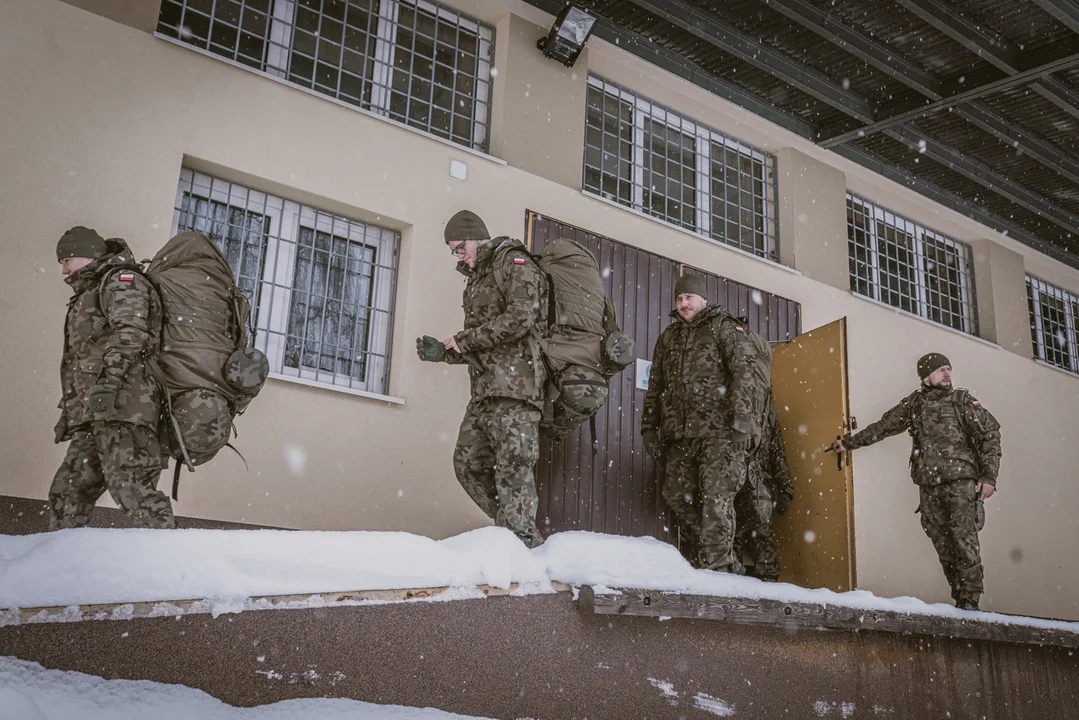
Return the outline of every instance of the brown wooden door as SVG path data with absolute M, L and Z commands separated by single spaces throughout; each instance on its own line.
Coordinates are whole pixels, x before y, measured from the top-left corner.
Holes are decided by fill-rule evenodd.
M 794 492 L 794 499 L 786 515 L 776 519 L 774 530 L 781 566 L 780 580 L 811 588 L 820 587 L 842 592 L 856 588 L 853 505 L 853 479 L 851 469 L 845 458 L 825 451 L 830 442 L 845 431 L 849 418 L 846 360 L 845 318 L 808 332 L 773 348 L 772 379 Z
M 636 388 L 636 368 L 633 364 L 611 380 L 609 400 L 596 416 L 598 454 L 592 456 L 590 431 L 586 424 L 557 444 L 544 441 L 537 469 L 537 486 L 540 498 L 539 520 L 546 533 L 575 529 L 621 535 L 650 536 L 672 542 L 676 535 L 660 493 L 660 472 L 641 446 L 640 431 L 645 391 Z M 563 236 L 578 241 L 595 254 L 604 273 L 604 287 L 618 311 L 621 327 L 635 338 L 637 358 L 648 360 L 661 331 L 671 322 L 674 283 L 682 272 L 694 272 L 706 278 L 711 302 L 750 318 L 752 327 L 773 342 L 797 336 L 800 312 L 799 304 L 721 277 L 688 268 L 675 261 L 528 211 L 526 218 L 526 243 L 536 253 L 549 241 Z

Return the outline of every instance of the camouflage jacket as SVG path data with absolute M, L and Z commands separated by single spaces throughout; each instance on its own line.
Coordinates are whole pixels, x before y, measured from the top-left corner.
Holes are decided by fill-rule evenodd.
M 524 400 L 542 408 L 546 375 L 539 341 L 546 330 L 546 311 L 548 299 L 548 283 L 519 240 L 501 237 L 479 247 L 475 270 L 460 262 L 457 269 L 469 278 L 463 295 L 464 329 L 454 336 L 462 354 L 448 352 L 447 362 L 459 364 L 471 359 L 477 362 L 470 367 L 471 393 L 473 401 L 491 397 L 500 397 Z
M 785 445 L 779 424 L 774 398 L 772 398 L 766 420 L 762 428 L 762 441 L 749 459 L 749 473 L 758 475 L 774 499 L 783 493 L 793 499 L 793 490 L 785 455 Z
M 75 292 L 68 305 L 64 329 L 64 347 L 61 363 L 62 397 L 60 407 L 69 432 L 94 420 L 131 422 L 156 429 L 158 424 L 160 391 L 146 359 L 156 351 L 160 336 L 162 312 L 158 295 L 147 279 L 137 272 L 131 251 L 123 240 L 109 239 L 108 243 L 110 252 L 65 279 Z M 96 416 L 85 404 L 85 393 L 97 383 L 108 384 L 118 389 L 115 410 Z
M 904 431 L 910 432 L 913 441 L 910 463 L 912 480 L 919 485 L 938 485 L 945 482 L 963 479 L 974 479 L 996 486 L 1001 454 L 1000 426 L 994 417 L 965 389 L 947 390 L 923 387 L 905 398 L 883 415 L 881 419 L 853 436 L 847 435 L 842 439 L 844 446 L 851 450 L 867 446 Z
M 717 308 L 707 308 L 687 324 L 675 311 L 670 314 L 676 320 L 663 330 L 654 348 L 648 389 L 644 404 L 642 430 L 661 429 L 664 444 L 684 438 L 711 437 L 728 437 L 732 429 L 759 438 L 762 413 L 755 408 L 755 378 L 753 366 L 757 351 L 754 344 L 746 338 L 745 331 L 735 318 Z

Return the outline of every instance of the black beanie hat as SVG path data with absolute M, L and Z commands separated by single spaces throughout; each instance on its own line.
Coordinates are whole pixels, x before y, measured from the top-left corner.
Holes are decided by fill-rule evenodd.
M 945 366 L 950 366 L 951 362 L 945 355 L 938 353 L 928 353 L 920 358 L 917 364 L 917 371 L 921 380 L 925 380 L 928 376 L 937 370 Z
M 108 253 L 106 241 L 94 230 L 81 226 L 75 226 L 65 232 L 58 242 L 56 248 L 57 260 L 61 261 L 67 258 L 84 258 L 97 259 Z

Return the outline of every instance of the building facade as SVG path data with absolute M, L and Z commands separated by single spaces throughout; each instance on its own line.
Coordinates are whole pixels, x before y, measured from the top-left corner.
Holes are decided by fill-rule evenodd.
M 918 386 L 914 362 L 927 351 L 951 357 L 957 385 L 969 388 L 1001 421 L 1004 451 L 998 496 L 988 503 L 982 541 L 987 580 L 984 608 L 1079 620 L 1078 560 L 1069 551 L 1078 537 L 1079 271 L 938 204 L 594 37 L 571 70 L 543 57 L 535 46 L 553 18 L 517 0 L 384 0 L 380 2 L 9 0 L 0 13 L 0 260 L 0 326 L 7 377 L 1 385 L 0 495 L 42 499 L 63 452 L 51 444 L 66 289 L 54 259 L 55 240 L 76 223 L 125 239 L 145 258 L 181 229 L 207 231 L 224 250 L 252 304 L 256 341 L 271 360 L 272 378 L 237 427 L 249 469 L 228 453 L 183 480 L 177 514 L 291 528 L 403 530 L 442 538 L 487 523 L 452 477 L 451 454 L 468 387 L 461 368 L 422 364 L 412 349 L 417 335 L 447 336 L 461 327 L 461 281 L 441 240 L 444 223 L 458 209 L 476 210 L 494 233 L 526 237 L 531 217 L 545 217 L 795 303 L 803 331 L 846 317 L 850 409 L 867 423 Z M 899 438 L 858 452 L 854 460 L 854 522 L 858 587 L 877 593 L 945 601 L 948 589 L 914 512 L 919 500 L 907 474 L 908 440 Z

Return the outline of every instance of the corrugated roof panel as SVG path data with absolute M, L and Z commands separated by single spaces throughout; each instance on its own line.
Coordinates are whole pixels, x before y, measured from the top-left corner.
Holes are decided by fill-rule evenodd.
M 1070 35 L 1070 31 L 1032 2 L 1028 0 L 964 0 L 961 4 L 963 13 L 973 19 L 984 24 L 1001 36 L 1024 49 L 1034 46 L 1053 42 Z
M 1079 120 L 1062 110 L 1027 87 L 1021 87 L 1002 94 L 988 97 L 983 100 L 985 104 L 999 113 L 1011 119 L 1018 125 L 1026 128 L 1056 144 L 1074 156 L 1079 157 Z

